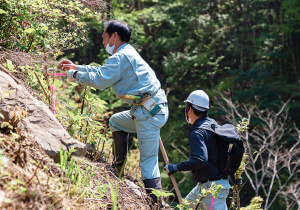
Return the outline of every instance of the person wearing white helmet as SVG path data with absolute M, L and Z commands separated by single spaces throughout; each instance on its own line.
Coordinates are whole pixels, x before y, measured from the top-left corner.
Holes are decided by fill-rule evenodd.
M 186 105 L 185 113 L 187 122 L 193 125 L 190 131 L 189 136 L 190 156 L 189 160 L 176 164 L 169 164 L 164 167 L 164 169 L 169 175 L 179 171 L 191 171 L 194 180 L 197 184 L 185 198 L 189 203 L 189 207 L 194 209 L 197 208 L 206 210 L 207 209 L 227 209 L 226 200 L 231 187 L 228 178 L 221 173 L 216 164 L 219 157 L 218 149 L 216 141 L 216 137 L 214 133 L 206 129 L 202 129 L 205 127 L 209 127 L 213 124 L 217 125 L 216 121 L 208 117 L 209 101 L 208 95 L 202 90 L 194 90 L 185 101 Z M 210 188 L 212 182 L 223 186 L 217 197 L 213 199 L 211 193 L 201 200 L 201 190 Z
M 196 110 L 200 112 L 206 113 L 205 115 L 207 115 L 207 110 L 209 109 L 209 98 L 207 94 L 202 90 L 196 90 L 195 92 L 194 90 L 184 102 L 187 103 L 186 114 L 186 119 L 188 123 L 193 124 L 191 121 L 191 119 L 188 115 L 187 111 L 191 110 L 190 109 L 190 107 L 192 107 Z M 192 115 L 197 118 L 198 118 L 198 115 Z

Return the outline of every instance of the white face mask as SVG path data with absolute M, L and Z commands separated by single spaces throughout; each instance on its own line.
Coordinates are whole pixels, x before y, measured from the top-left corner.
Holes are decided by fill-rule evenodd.
M 192 118 L 188 117 L 188 112 L 186 112 L 186 122 L 190 124 L 193 124 L 191 123 L 191 119 Z
M 191 122 L 191 118 L 187 118 L 186 116 L 186 119 L 187 123 L 192 124 Z
M 111 55 L 112 55 L 115 48 L 115 44 L 116 40 L 115 41 L 113 45 L 114 46 L 109 46 L 109 44 L 111 40 L 112 37 L 111 37 L 107 45 L 106 46 L 106 51 Z

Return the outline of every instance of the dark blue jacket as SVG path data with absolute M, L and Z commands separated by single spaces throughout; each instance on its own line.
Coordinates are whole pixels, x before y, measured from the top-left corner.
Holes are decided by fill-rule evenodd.
M 189 160 L 176 164 L 179 171 L 191 171 L 195 182 L 204 182 L 211 179 L 226 178 L 221 173 L 217 167 L 216 163 L 219 157 L 218 151 L 215 134 L 213 132 L 203 129 L 203 127 L 211 128 L 211 123 L 218 125 L 215 120 L 208 117 L 201 117 L 195 121 L 189 135 L 190 156 Z M 198 127 L 202 126 L 202 128 Z

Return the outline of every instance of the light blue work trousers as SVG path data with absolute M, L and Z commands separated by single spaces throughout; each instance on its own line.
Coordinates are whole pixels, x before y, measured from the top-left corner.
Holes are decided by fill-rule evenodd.
M 231 186 L 229 183 L 228 179 L 220 179 L 222 180 L 210 181 L 206 182 L 202 184 L 198 183 L 186 197 L 185 199 L 191 204 L 188 208 L 194 209 L 196 208 L 198 203 L 196 200 L 200 200 L 201 198 L 201 193 L 202 189 L 209 189 L 211 185 L 212 182 L 214 182 L 218 185 L 222 185 L 223 187 L 220 192 L 217 196 L 216 199 L 215 197 L 212 204 L 212 194 L 207 195 L 204 199 L 202 199 L 197 209 L 205 210 L 209 210 L 211 206 L 212 205 L 213 205 L 212 209 L 215 210 L 227 210 L 226 199 L 229 193 Z
M 160 129 L 167 121 L 169 115 L 168 108 L 167 104 L 160 104 L 161 110 L 153 117 L 144 107 L 140 106 L 134 106 L 129 110 L 117 113 L 111 116 L 109 123 L 110 128 L 112 132 L 119 131 L 124 131 L 130 133 L 137 133 L 138 143 L 140 152 L 140 156 L 139 165 L 141 169 L 141 173 L 143 180 L 145 180 L 160 177 L 160 173 L 158 163 L 159 140 L 160 134 Z

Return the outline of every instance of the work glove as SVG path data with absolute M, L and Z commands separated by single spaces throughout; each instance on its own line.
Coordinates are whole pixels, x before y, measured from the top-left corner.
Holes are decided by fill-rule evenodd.
M 177 166 L 178 165 L 173 164 L 169 164 L 165 166 L 164 169 L 167 173 L 169 175 L 170 175 L 178 171 Z
M 68 70 L 67 73 L 67 78 L 68 78 L 70 82 L 72 82 L 76 81 L 75 76 L 75 72 L 76 74 L 77 70 Z
M 78 70 L 78 66 L 73 63 L 72 61 L 68 60 L 62 60 L 59 64 L 61 70 L 65 71 L 73 69 L 76 70 Z
M 241 177 L 237 179 L 234 178 L 234 175 L 230 175 L 230 179 L 232 183 L 232 184 L 240 186 L 243 184 L 242 177 Z

